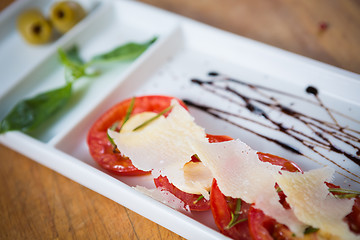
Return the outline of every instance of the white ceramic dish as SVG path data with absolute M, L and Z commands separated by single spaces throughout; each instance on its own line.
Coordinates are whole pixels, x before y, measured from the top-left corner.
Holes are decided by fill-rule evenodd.
M 160 37 L 146 52 L 133 62 L 119 65 L 119 67 L 108 71 L 95 81 L 77 85 L 78 94 L 72 99 L 71 103 L 38 131 L 29 136 L 18 132 L 10 132 L 0 136 L 2 143 L 71 179 L 119 203 L 186 238 L 195 239 L 213 239 L 226 238 L 217 231 L 210 213 L 180 213 L 136 191 L 132 187 L 138 185 L 153 187 L 151 177 L 120 177 L 111 175 L 96 165 L 89 154 L 86 145 L 86 134 L 93 122 L 107 109 L 119 101 L 135 95 L 154 94 L 170 95 L 219 108 L 251 118 L 251 121 L 223 115 L 234 124 L 216 118 L 195 108 L 189 108 L 198 123 L 204 127 L 208 133 L 229 135 L 235 138 L 240 138 L 255 149 L 284 157 L 293 160 L 306 170 L 328 165 L 337 170 L 335 182 L 344 187 L 360 190 L 359 164 L 340 154 L 321 149 L 323 157 L 288 135 L 253 122 L 260 121 L 265 124 L 270 124 L 262 116 L 252 114 L 243 107 L 235 106 L 231 101 L 242 102 L 241 98 L 236 97 L 228 92 L 223 93 L 232 100 L 227 100 L 190 81 L 194 78 L 204 80 L 214 79 L 207 74 L 214 71 L 249 83 L 292 93 L 303 99 L 260 89 L 260 91 L 277 98 L 282 105 L 325 121 L 333 121 L 324 108 L 304 100 L 316 101 L 315 97 L 305 91 L 308 86 L 315 86 L 319 91 L 319 97 L 325 106 L 329 107 L 339 125 L 360 131 L 360 121 L 343 117 L 335 112 L 340 112 L 354 119 L 360 119 L 360 76 L 325 64 L 219 30 L 177 15 L 170 13 L 133 1 L 101 1 L 94 4 L 90 15 L 76 28 L 50 45 L 43 48 L 36 48 L 21 44 L 25 67 L 15 74 L 9 70 L 5 72 L 1 85 L 5 86 L 0 93 L 0 117 L 3 118 L 13 105 L 19 100 L 63 83 L 62 68 L 57 60 L 56 51 L 58 47 L 68 47 L 74 44 L 79 44 L 81 55 L 85 58 L 130 40 L 143 41 L 155 35 Z M 1 26 L 8 26 L 0 36 L 0 49 L 16 49 L 21 40 L 11 24 L 18 12 L 31 3 L 24 1 L 18 1 L 0 15 Z M 307 134 L 314 133 L 295 119 L 280 113 L 272 108 L 255 104 L 277 121 L 285 121 L 284 126 L 291 127 Z M 0 55 L 0 66 L 12 67 L 19 57 L 20 51 Z M 252 130 L 287 143 L 302 153 L 302 155 L 286 150 L 273 142 L 251 132 Z M 235 85 L 230 85 L 250 98 L 263 98 L 246 85 Z M 350 153 L 356 157 L 356 150 L 347 144 L 339 144 L 339 148 Z M 41 7 L 43 3 L 39 0 L 30 2 Z M 30 62 L 35 51 L 37 58 Z M 4 79 L 11 79 L 10 83 L 6 83 Z M 352 133 L 359 140 L 359 134 Z M 359 142 L 353 144 L 359 149 Z

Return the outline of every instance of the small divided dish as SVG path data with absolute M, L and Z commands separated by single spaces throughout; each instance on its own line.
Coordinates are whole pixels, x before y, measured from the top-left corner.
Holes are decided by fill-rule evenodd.
M 150 94 L 171 95 L 195 103 L 223 110 L 216 112 L 220 118 L 191 106 L 190 111 L 196 122 L 212 134 L 224 134 L 241 139 L 257 150 L 274 154 L 293 160 L 305 170 L 331 165 L 336 171 L 335 184 L 360 191 L 360 170 L 358 158 L 360 123 L 360 79 L 359 75 L 244 38 L 135 1 L 94 1 L 89 4 L 89 15 L 68 33 L 49 45 L 41 47 L 29 46 L 22 42 L 14 27 L 14 21 L 18 12 L 32 5 L 49 7 L 47 1 L 18 1 L 1 14 L 0 63 L 3 73 L 2 88 L 0 92 L 0 115 L 2 119 L 16 102 L 40 92 L 60 85 L 64 82 L 63 69 L 57 58 L 58 47 L 68 48 L 75 44 L 79 46 L 80 53 L 85 59 L 128 41 L 142 42 L 158 35 L 158 40 L 144 53 L 132 62 L 120 63 L 95 79 L 80 80 L 69 104 L 30 136 L 19 132 L 9 132 L 0 136 L 0 142 L 79 183 L 115 201 L 186 238 L 216 239 L 227 238 L 219 233 L 210 213 L 185 213 L 176 211 L 133 189 L 134 186 L 154 187 L 150 176 L 128 178 L 112 175 L 102 169 L 91 159 L 86 144 L 86 135 L 93 122 L 105 111 L 116 103 L 129 97 Z M 349 145 L 329 135 L 330 143 L 335 142 L 340 152 L 331 151 L 331 146 L 325 149 L 312 141 L 315 126 L 310 127 L 298 118 L 285 113 L 285 107 L 326 124 L 325 133 L 334 128 L 342 135 L 351 135 L 353 142 Z M 258 112 L 250 111 L 243 105 L 244 97 L 257 103 Z M 279 121 L 278 125 L 270 124 L 259 112 Z M 285 128 L 296 130 L 297 134 L 278 131 L 279 123 Z M 278 144 L 279 140 L 288 143 L 295 151 L 289 150 Z M 202 81 L 211 81 L 217 83 L 206 86 L 198 83 Z M 235 89 L 237 94 L 224 91 L 224 87 Z M 316 96 L 309 91 L 309 86 L 318 91 Z M 345 157 L 341 151 L 349 153 L 351 157 Z M 269 104 L 258 103 L 260 99 Z M 282 106 L 283 112 L 276 107 Z

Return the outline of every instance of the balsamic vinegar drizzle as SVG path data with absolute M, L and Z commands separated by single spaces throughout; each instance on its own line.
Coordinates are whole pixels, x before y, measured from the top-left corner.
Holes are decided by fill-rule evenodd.
M 216 72 L 208 72 L 209 80 L 191 79 L 191 82 L 197 85 L 206 91 L 220 98 L 229 103 L 234 104 L 241 109 L 245 109 L 252 114 L 266 120 L 266 124 L 260 121 L 244 116 L 239 113 L 235 113 L 211 106 L 204 105 L 188 100 L 183 100 L 187 105 L 194 107 L 207 113 L 217 118 L 269 141 L 291 152 L 305 157 L 323 165 L 309 156 L 301 152 L 295 147 L 279 139 L 269 137 L 260 132 L 240 124 L 230 119 L 236 119 L 250 122 L 259 126 L 280 132 L 286 135 L 294 140 L 298 143 L 350 174 L 353 177 L 350 177 L 338 172 L 340 174 L 355 182 L 360 183 L 360 176 L 358 172 L 351 172 L 316 149 L 320 148 L 340 154 L 360 167 L 360 131 L 345 126 L 341 126 L 334 116 L 338 115 L 360 125 L 360 121 L 344 114 L 336 111 L 327 107 L 318 96 L 318 89 L 313 86 L 308 86 L 305 91 L 316 99 L 313 100 L 276 89 L 249 83 L 222 75 Z M 268 94 L 270 93 L 303 101 L 317 106 L 326 111 L 331 121 L 322 120 L 291 108 L 284 105 L 275 97 Z M 286 127 L 284 123 L 279 121 L 268 114 L 269 110 L 278 112 L 306 126 L 314 135 L 308 134 L 293 127 Z M 254 92 L 262 97 L 260 98 L 250 97 L 246 93 Z M 354 151 L 354 154 L 336 144 L 338 143 Z M 246 91 L 240 91 L 239 89 L 245 87 Z

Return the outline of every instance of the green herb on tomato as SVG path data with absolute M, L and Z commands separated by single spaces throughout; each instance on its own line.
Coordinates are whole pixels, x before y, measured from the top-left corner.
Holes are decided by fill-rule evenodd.
M 123 122 L 118 131 L 119 133 L 126 122 L 127 122 L 130 117 L 131 113 L 132 113 L 135 101 L 135 97 L 134 96 L 131 100 L 130 105 L 126 112 L 126 114 L 124 118 Z M 113 152 L 119 152 L 116 146 L 116 145 L 113 140 L 109 135 L 107 131 L 107 135 L 108 139 L 114 148 Z M 116 121 L 109 129 L 113 131 L 115 131 L 120 122 Z
M 360 192 L 358 191 L 346 189 L 340 188 L 328 188 L 329 192 L 333 193 L 334 196 L 338 198 L 348 198 L 346 199 L 353 198 L 359 196 L 360 196 Z M 282 192 L 282 189 L 279 187 L 277 187 L 276 190 L 278 192 Z
M 126 114 L 123 121 L 122 125 L 120 127 L 119 132 L 120 132 L 125 123 L 128 121 L 133 110 L 135 102 L 135 98 L 134 96 L 131 100 L 130 105 L 126 112 Z
M 202 195 L 200 196 L 192 203 L 196 204 L 202 199 L 205 197 Z
M 114 150 L 114 152 L 118 152 L 116 146 L 115 142 L 113 140 L 109 135 L 107 132 L 107 137 L 111 144 L 114 148 L 113 152 Z M 117 120 L 109 129 L 113 131 L 115 131 L 119 123 Z
M 329 188 L 329 192 L 333 193 L 335 197 L 340 198 L 353 198 L 359 196 L 360 196 L 360 192 L 358 191 L 346 189 L 340 188 Z
M 161 116 L 165 114 L 171 110 L 173 106 L 170 106 L 168 107 L 153 117 L 149 119 L 132 130 L 135 131 L 136 131 L 144 127 Z
M 15 131 L 30 132 L 42 124 L 64 106 L 68 101 L 71 96 L 73 83 L 84 76 L 89 77 L 97 76 L 100 73 L 91 69 L 92 65 L 97 62 L 120 61 L 131 60 L 137 57 L 149 47 L 157 38 L 155 37 L 150 40 L 141 44 L 131 42 L 116 48 L 108 53 L 97 55 L 88 62 L 84 62 L 80 57 L 77 46 L 72 47 L 67 52 L 60 48 L 58 51 L 59 58 L 65 69 L 64 77 L 66 82 L 64 86 L 59 88 L 47 91 L 39 94 L 34 97 L 20 101 L 15 106 L 4 118 L 0 123 L 0 134 L 10 131 Z
M 226 229 L 230 229 L 231 228 L 237 224 L 242 222 L 247 221 L 247 218 L 239 219 L 238 218 L 241 212 L 242 201 L 241 199 L 237 199 L 236 207 L 234 211 L 235 212 L 231 212 L 231 219 L 229 223 L 226 227 Z

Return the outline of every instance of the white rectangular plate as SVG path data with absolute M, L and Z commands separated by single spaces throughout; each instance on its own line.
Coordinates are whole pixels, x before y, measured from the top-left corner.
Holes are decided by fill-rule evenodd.
M 160 94 L 173 96 L 218 109 L 212 112 L 216 117 L 194 107 L 189 108 L 197 123 L 205 128 L 208 133 L 226 135 L 241 139 L 258 151 L 267 152 L 292 160 L 305 170 L 331 165 L 336 171 L 335 183 L 347 188 L 360 190 L 359 144 L 360 118 L 360 79 L 359 75 L 216 29 L 194 21 L 134 1 L 101 1 L 94 4 L 90 15 L 75 29 L 45 48 L 22 45 L 28 54 L 37 54 L 36 61 L 31 61 L 30 55 L 25 54 L 24 63 L 32 65 L 17 74 L 6 72 L 3 78 L 12 80 L 0 94 L 0 115 L 2 119 L 17 101 L 64 83 L 63 71 L 55 53 L 58 47 L 68 47 L 74 44 L 79 45 L 81 55 L 86 58 L 128 41 L 144 41 L 156 35 L 160 38 L 145 53 L 133 62 L 121 64 L 107 71 L 95 80 L 84 79 L 76 86 L 75 95 L 68 106 L 37 131 L 30 136 L 17 132 L 10 132 L 0 136 L 0 142 L 71 179 L 115 201 L 186 238 L 200 238 L 213 239 L 226 238 L 217 231 L 210 213 L 183 213 L 172 209 L 136 191 L 132 187 L 137 185 L 153 187 L 152 177 L 117 177 L 103 170 L 91 159 L 86 143 L 86 135 L 93 122 L 106 110 L 118 102 L 132 96 Z M 1 14 L 2 24 L 7 26 L 7 34 L 0 39 L 0 48 L 14 48 L 21 40 L 11 24 L 18 12 L 28 6 L 21 2 L 15 4 Z M 1 55 L 0 61 L 15 63 L 20 53 L 15 50 L 15 54 Z M 310 85 L 318 90 L 318 99 L 305 91 Z M 198 84 L 191 80 L 216 81 L 216 84 Z M 349 153 L 348 157 L 330 150 L 330 148 Z M 285 114 L 290 108 L 292 116 Z M 286 150 L 283 146 L 288 146 L 294 150 Z M 211 76 L 215 71 L 220 76 Z M 344 136 L 353 140 L 344 141 Z M 322 137 L 314 132 L 322 132 Z M 40 0 L 31 3 L 39 4 Z M 244 81 L 239 83 L 231 80 Z

